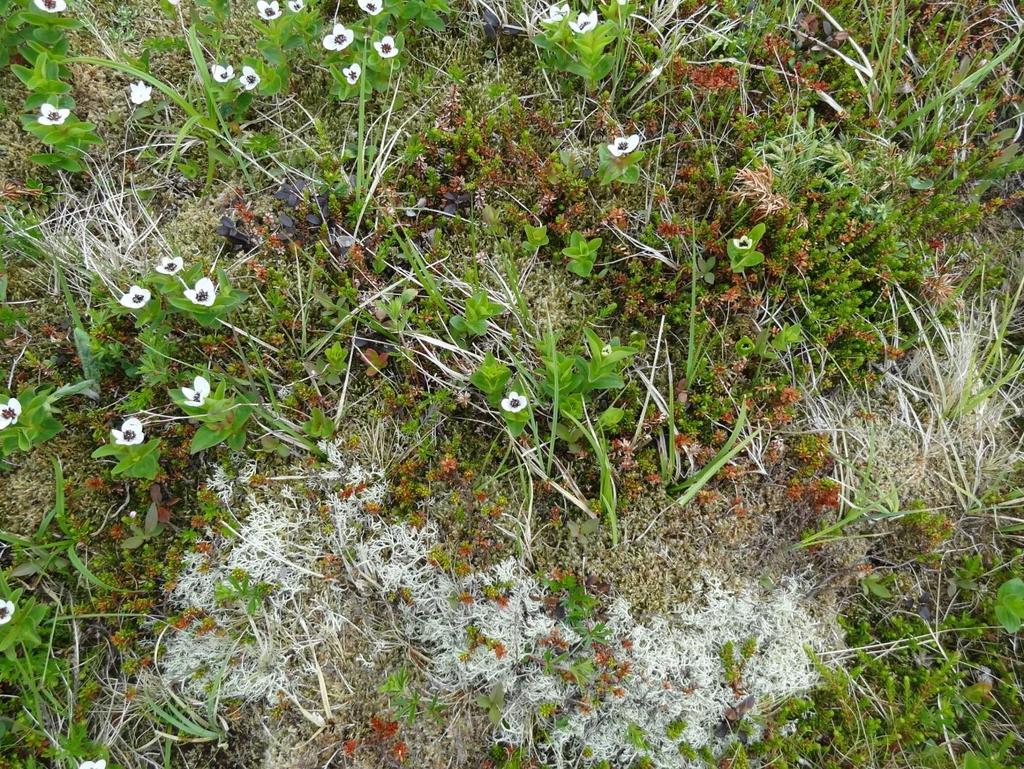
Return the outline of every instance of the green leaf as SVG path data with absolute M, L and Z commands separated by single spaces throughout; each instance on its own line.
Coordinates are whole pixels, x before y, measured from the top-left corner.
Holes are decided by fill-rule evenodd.
M 470 375 L 470 382 L 484 393 L 490 405 L 497 406 L 504 395 L 504 389 L 511 376 L 511 371 L 508 366 L 498 361 L 492 353 L 488 352 L 480 366 Z
M 117 447 L 125 450 L 121 459 L 110 472 L 115 475 L 153 480 L 159 472 L 159 453 L 160 439 L 153 439 L 139 446 Z
M 203 424 L 194 435 L 190 445 L 190 453 L 194 454 L 216 446 L 227 439 L 230 434 L 225 430 L 215 430 Z
M 1014 633 L 1021 628 L 1022 618 L 1005 606 L 996 606 L 994 611 L 996 619 L 1008 633 Z
M 997 593 L 994 612 L 997 619 L 1007 632 L 1016 633 L 1024 622 L 1024 582 L 1019 578 L 1012 578 L 1001 585 Z
M 869 593 L 883 599 L 888 599 L 892 598 L 892 592 L 882 583 L 881 578 L 871 573 L 860 582 L 865 593 Z
M 535 227 L 525 223 L 524 227 L 526 235 L 526 242 L 529 247 L 535 250 L 549 244 L 546 225 L 542 225 Z
M 625 411 L 623 409 L 615 407 L 609 407 L 598 417 L 598 424 L 602 427 L 612 427 L 619 423 L 625 415 Z
M 582 277 L 589 277 L 593 270 L 599 250 L 602 244 L 602 238 L 595 238 L 588 241 L 579 232 L 573 232 L 570 237 L 570 245 L 561 252 L 569 259 L 568 270 Z

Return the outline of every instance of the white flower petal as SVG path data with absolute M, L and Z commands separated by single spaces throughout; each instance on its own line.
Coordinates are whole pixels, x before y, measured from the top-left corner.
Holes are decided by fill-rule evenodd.
M 501 406 L 503 410 L 512 413 L 518 413 L 527 407 L 527 398 L 515 391 L 510 391 L 506 397 L 501 402 Z
M 208 278 L 203 277 L 197 282 L 194 288 L 186 288 L 183 293 L 189 300 L 195 304 L 203 306 L 212 306 L 216 299 L 216 285 Z
M 294 12 L 300 12 L 304 7 L 304 0 L 289 0 L 287 5 L 290 10 Z
M 119 303 L 123 306 L 130 309 L 138 309 L 146 305 L 149 301 L 151 297 L 151 292 L 147 289 L 133 284 L 119 299 Z
M 197 406 L 202 406 L 211 391 L 210 383 L 202 375 L 197 375 L 194 379 L 192 387 L 182 387 L 181 390 L 183 396 L 190 405 Z
M 22 410 L 21 404 L 17 399 L 12 397 L 4 404 L 0 404 L 0 429 L 3 429 L 17 422 Z
M 42 11 L 50 13 L 58 13 L 66 10 L 66 0 L 34 0 L 34 5 Z
M 137 106 L 150 101 L 152 93 L 152 87 L 141 80 L 130 84 L 130 92 L 129 97 L 131 102 Z
M 541 21 L 545 23 L 558 24 L 570 14 L 570 8 L 567 2 L 561 5 L 555 3 L 548 7 L 545 14 L 541 17 Z
M 60 125 L 64 123 L 66 119 L 70 114 L 70 109 L 66 108 L 59 108 L 49 103 L 44 103 L 40 108 L 40 112 L 38 118 L 38 122 L 43 125 Z
M 397 55 L 399 51 L 395 44 L 394 38 L 390 35 L 386 35 L 379 41 L 374 42 L 373 45 L 378 54 L 385 59 L 391 58 Z
M 588 32 L 596 28 L 598 21 L 598 15 L 597 11 L 591 11 L 590 13 L 580 12 L 575 22 L 570 21 L 569 26 L 575 33 L 582 34 Z
M 214 80 L 219 83 L 225 83 L 234 78 L 234 70 L 232 65 L 226 65 L 214 64 L 211 68 L 211 74 Z
M 357 0 L 359 7 L 365 12 L 373 16 L 379 15 L 383 9 L 383 0 Z
M 166 275 L 173 275 L 180 271 L 184 266 L 184 262 L 182 257 L 173 256 L 164 258 L 157 264 L 155 268 L 157 272 Z
M 16 423 L 22 411 L 22 407 L 17 398 L 10 397 L 6 403 L 0 404 L 0 429 Z
M 332 51 L 341 51 L 348 47 L 354 40 L 354 32 L 340 23 L 336 23 L 329 34 L 323 38 L 323 45 L 325 49 Z
M 239 81 L 245 90 L 250 91 L 257 87 L 261 80 L 261 78 L 252 66 L 244 66 Z
M 344 76 L 350 85 L 355 85 L 358 81 L 361 74 L 361 67 L 359 63 L 354 63 L 348 67 L 347 67 L 342 70 Z
M 6 624 L 12 620 L 16 607 L 12 601 L 2 600 L 0 603 L 0 625 Z
M 131 417 L 124 420 L 120 429 L 112 429 L 111 433 L 114 438 L 115 443 L 119 445 L 137 445 L 143 442 L 145 438 L 144 427 L 139 419 Z
M 627 136 L 620 136 L 615 138 L 607 147 L 610 154 L 615 157 L 622 157 L 635 151 L 639 145 L 640 141 L 640 137 L 637 133 Z
M 257 6 L 258 14 L 265 20 L 273 20 L 281 16 L 282 13 L 279 4 L 276 0 L 266 1 L 268 0 L 257 0 Z

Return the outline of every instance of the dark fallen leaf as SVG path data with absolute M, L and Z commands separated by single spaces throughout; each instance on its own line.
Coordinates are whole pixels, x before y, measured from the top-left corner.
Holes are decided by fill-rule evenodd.
M 304 179 L 294 183 L 286 181 L 281 186 L 275 194 L 275 198 L 279 200 L 290 208 L 296 208 L 302 199 L 302 193 L 306 186 Z
M 736 722 L 743 718 L 748 713 L 751 711 L 756 703 L 756 696 L 752 694 L 746 697 L 734 706 L 730 706 L 725 709 L 724 715 L 729 722 Z
M 485 36 L 488 40 L 492 41 L 496 40 L 501 27 L 501 22 L 497 15 L 486 6 L 483 6 L 482 13 L 484 30 Z
M 228 240 L 233 244 L 245 248 L 251 248 L 254 244 L 252 240 L 248 235 L 238 228 L 237 223 L 232 221 L 229 217 L 225 216 L 221 218 L 220 224 L 216 229 L 216 234 Z
M 798 18 L 798 25 L 803 32 L 810 35 L 817 35 L 820 25 L 820 19 L 817 14 L 813 13 L 800 14 L 802 15 Z

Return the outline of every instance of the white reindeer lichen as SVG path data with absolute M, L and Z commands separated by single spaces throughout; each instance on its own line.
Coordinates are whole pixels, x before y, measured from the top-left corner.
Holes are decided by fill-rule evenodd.
M 706 579 L 702 604 L 638 623 L 623 599 L 612 599 L 605 610 L 603 643 L 595 647 L 580 638 L 585 629 L 556 617 L 544 600 L 551 592 L 512 558 L 465 578 L 450 575 L 429 557 L 441 538 L 436 526 L 391 525 L 366 511 L 384 502 L 386 488 L 377 475 L 347 464 L 338 446 L 325 445 L 332 469 L 313 477 L 257 489 L 236 485 L 233 497 L 240 519 L 231 537 L 215 537 L 209 555 L 191 554 L 171 597 L 178 609 L 197 610 L 214 620 L 214 628 L 168 631 L 158 659 L 162 680 L 199 700 L 216 684 L 221 696 L 273 703 L 283 696 L 314 713 L 319 703 L 318 675 L 331 675 L 308 653 L 351 624 L 346 612 L 358 610 L 363 632 L 375 638 L 375 653 L 411 643 L 429 661 L 428 676 L 437 691 L 483 692 L 500 685 L 503 696 L 502 714 L 493 738 L 515 744 L 526 743 L 535 726 L 542 722 L 550 739 L 537 747 L 542 759 L 557 763 L 586 749 L 587 761 L 623 766 L 645 753 L 656 767 L 687 767 L 677 744 L 719 747 L 729 738 L 724 712 L 751 694 L 757 703 L 773 702 L 810 687 L 817 677 L 805 649 L 826 647 L 829 634 L 800 603 L 795 582 L 769 592 L 751 587 L 735 592 Z M 622 674 L 615 689 L 580 708 L 581 689 L 548 654 L 552 637 L 580 660 L 600 649 L 619 664 Z M 251 615 L 241 601 L 218 600 L 217 586 L 239 572 L 274 588 Z M 743 665 L 741 691 L 727 681 L 720 657 L 724 643 L 742 644 L 753 638 L 754 652 Z M 345 566 L 329 576 L 324 573 L 325 558 Z M 644 736 L 639 748 L 626 732 L 639 728 Z M 367 618 L 378 623 L 376 635 Z

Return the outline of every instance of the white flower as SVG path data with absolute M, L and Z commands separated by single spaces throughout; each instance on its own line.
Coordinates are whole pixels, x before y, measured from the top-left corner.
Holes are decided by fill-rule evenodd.
M 203 277 L 197 282 L 194 288 L 184 288 L 184 295 L 195 304 L 209 307 L 214 304 L 216 297 L 216 285 L 208 278 Z
M 588 32 L 596 28 L 598 21 L 598 14 L 596 10 L 589 13 L 580 12 L 575 22 L 570 21 L 569 26 L 575 33 L 582 34 Z
M 351 44 L 354 38 L 352 30 L 346 27 L 342 23 L 338 23 L 333 26 L 331 33 L 323 38 L 323 47 L 328 50 L 333 51 L 339 51 L 343 50 Z
M 551 5 L 547 8 L 546 13 L 541 16 L 540 21 L 543 23 L 555 24 L 560 22 L 568 16 L 570 12 L 570 7 L 568 3 L 560 5 L 556 3 Z
M 348 67 L 345 67 L 342 71 L 347 82 L 351 85 L 355 85 L 358 81 L 361 74 L 361 67 L 359 63 L 354 63 Z
M 304 0 L 288 0 L 287 6 L 291 11 L 296 12 L 300 12 L 304 7 Z
M 34 5 L 41 10 L 50 13 L 58 13 L 66 10 L 66 0 L 34 0 Z
M 22 410 L 20 402 L 15 398 L 11 397 L 5 404 L 0 404 L 0 430 L 8 426 L 16 423 Z
M 0 603 L 0 625 L 10 622 L 15 611 L 15 605 L 12 601 L 2 600 Z
M 271 3 L 266 0 L 257 0 L 257 10 L 261 18 L 269 21 L 280 17 L 282 13 L 279 4 L 276 0 L 271 0 Z
M 140 105 L 150 101 L 152 93 L 152 87 L 141 80 L 130 84 L 130 93 L 129 97 L 131 102 L 136 105 Z
M 164 258 L 157 264 L 155 268 L 158 273 L 166 275 L 174 275 L 182 269 L 184 264 L 182 257 L 173 256 Z
M 137 309 L 141 308 L 147 304 L 151 297 L 151 292 L 147 289 L 133 284 L 119 299 L 119 303 L 124 307 L 131 309 Z
M 619 136 L 607 145 L 608 152 L 615 157 L 621 157 L 629 154 L 636 150 L 640 142 L 640 137 L 637 133 L 629 136 Z
M 386 35 L 379 41 L 373 43 L 374 48 L 381 57 L 385 59 L 391 58 L 397 55 L 399 51 L 395 45 L 394 37 Z
M 207 397 L 211 391 L 210 383 L 203 376 L 199 375 L 194 378 L 192 387 L 181 387 L 182 394 L 190 406 L 198 407 L 203 405 Z
M 510 391 L 506 397 L 501 402 L 501 406 L 503 410 L 512 413 L 518 413 L 527 407 L 527 400 L 526 396 L 520 394 L 515 391 Z
M 244 66 L 239 81 L 245 90 L 250 91 L 254 89 L 260 82 L 261 78 L 252 66 Z
M 66 108 L 60 108 L 48 103 L 44 103 L 40 108 L 40 113 L 38 118 L 38 122 L 43 125 L 62 125 L 70 114 L 70 109 Z
M 79 765 L 79 769 L 106 769 L 106 761 L 103 759 L 99 759 L 95 761 L 84 761 Z
M 123 421 L 121 429 L 112 429 L 111 433 L 116 444 L 128 446 L 141 444 L 144 440 L 145 436 L 142 423 L 136 418 L 132 417 Z
M 732 245 L 737 250 L 744 251 L 752 249 L 754 245 L 752 240 L 748 236 L 744 236 L 736 239 L 732 239 Z
M 214 80 L 219 83 L 225 83 L 231 80 L 234 76 L 234 71 L 232 65 L 226 65 L 214 64 L 211 68 L 211 74 Z
M 373 16 L 375 16 L 381 13 L 383 9 L 383 0 L 357 0 L 359 7 L 365 12 Z

